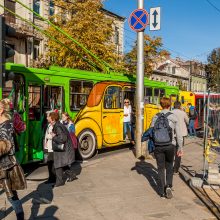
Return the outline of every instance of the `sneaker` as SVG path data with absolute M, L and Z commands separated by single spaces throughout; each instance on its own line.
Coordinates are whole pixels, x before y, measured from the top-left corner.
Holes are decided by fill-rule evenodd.
M 162 199 L 166 199 L 166 198 L 165 194 L 161 194 L 160 197 Z
M 167 199 L 171 199 L 173 197 L 172 190 L 170 187 L 167 187 L 166 190 L 166 197 Z
M 77 176 L 73 176 L 68 178 L 67 177 L 67 182 L 71 182 L 78 179 L 78 177 Z

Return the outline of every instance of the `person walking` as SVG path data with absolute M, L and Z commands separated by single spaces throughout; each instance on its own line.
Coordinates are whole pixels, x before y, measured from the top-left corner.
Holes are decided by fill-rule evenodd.
M 69 133 L 67 129 L 59 120 L 59 114 L 56 112 L 51 112 L 50 114 L 49 112 L 49 117 L 53 126 L 52 135 L 52 148 L 54 152 L 54 165 L 56 176 L 56 180 L 55 187 L 57 187 L 61 186 L 65 184 L 65 178 L 64 174 L 66 166 L 71 166 L 71 165 L 75 160 L 75 154 Z
M 10 99 L 4 99 L 0 101 L 0 182 L 5 192 L 7 197 L 13 208 L 16 214 L 17 220 L 24 220 L 24 213 L 21 201 L 19 199 L 16 190 L 26 189 L 26 181 L 22 169 L 16 160 L 15 155 L 14 131 L 13 120 L 11 120 L 10 109 Z M 13 173 L 15 175 L 10 175 Z
M 47 113 L 46 111 L 48 124 L 45 134 L 44 145 L 44 150 L 46 155 L 47 153 L 47 164 L 49 176 L 47 181 L 45 182 L 48 183 L 55 183 L 56 179 L 55 171 L 54 166 L 54 158 L 52 146 L 52 133 L 53 127 L 51 117 L 48 115 L 53 111 L 48 111 Z
M 171 199 L 173 196 L 172 192 L 173 180 L 173 169 L 174 153 L 174 149 L 176 145 L 176 140 L 178 144 L 177 155 L 181 157 L 183 153 L 182 146 L 183 138 L 180 131 L 180 126 L 177 118 L 174 114 L 169 111 L 171 104 L 170 99 L 164 97 L 160 99 L 160 104 L 163 110 L 152 118 L 151 126 L 153 129 L 153 140 L 155 147 L 154 154 L 157 162 L 159 182 L 158 181 L 159 193 L 161 198 L 166 198 Z M 174 136 L 174 131 L 176 134 L 176 138 Z M 165 169 L 166 171 L 166 177 L 165 174 Z
M 196 137 L 195 121 L 197 118 L 197 113 L 195 107 L 190 104 L 189 105 L 189 133 L 190 137 Z
M 130 100 L 129 99 L 125 99 L 124 102 L 124 116 L 123 137 L 124 141 L 126 139 L 126 135 L 129 131 L 131 135 L 131 144 L 135 145 L 134 138 L 134 134 L 133 127 L 131 122 L 132 112 L 132 108 L 130 104 Z
M 77 146 L 78 144 L 77 139 L 75 135 L 75 126 L 68 113 L 67 112 L 63 112 L 62 115 L 62 121 L 61 121 L 64 126 L 66 127 L 69 132 L 70 137 L 71 137 L 72 144 L 74 151 L 74 155 L 75 153 L 76 148 L 77 150 Z M 76 175 L 72 169 L 68 166 L 65 169 L 65 173 L 67 181 L 68 182 L 70 182 L 76 179 L 77 179 Z
M 187 127 L 189 123 L 189 119 L 186 113 L 186 112 L 181 109 L 181 103 L 178 101 L 177 100 L 174 104 L 174 110 L 171 111 L 176 117 L 178 121 L 180 127 L 180 131 L 183 138 L 183 147 L 184 145 L 184 140 L 185 138 L 188 134 Z M 175 149 L 175 158 L 173 170 L 174 174 L 178 173 L 179 171 L 180 166 L 181 162 L 181 155 L 180 157 L 177 153 L 178 146 L 178 142 L 177 145 Z

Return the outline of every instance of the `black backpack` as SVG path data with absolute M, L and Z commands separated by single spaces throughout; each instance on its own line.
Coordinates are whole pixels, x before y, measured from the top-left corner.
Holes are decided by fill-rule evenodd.
M 168 121 L 167 117 L 173 113 L 169 112 L 165 114 L 163 113 L 158 113 L 157 115 L 158 117 L 154 125 L 153 130 L 153 141 L 155 146 L 164 146 L 171 145 L 172 143 L 172 129 L 169 125 L 169 121 Z

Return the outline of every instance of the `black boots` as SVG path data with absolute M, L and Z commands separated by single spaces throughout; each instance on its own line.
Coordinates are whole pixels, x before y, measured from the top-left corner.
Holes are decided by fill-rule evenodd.
M 16 214 L 17 218 L 17 220 L 24 220 L 24 212 L 21 212 Z

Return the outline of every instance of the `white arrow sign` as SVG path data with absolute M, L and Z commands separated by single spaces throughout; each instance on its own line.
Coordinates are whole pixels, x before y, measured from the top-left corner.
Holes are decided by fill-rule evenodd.
M 156 30 L 160 30 L 160 7 L 156 7 L 154 8 L 150 8 L 150 30 L 154 31 Z

